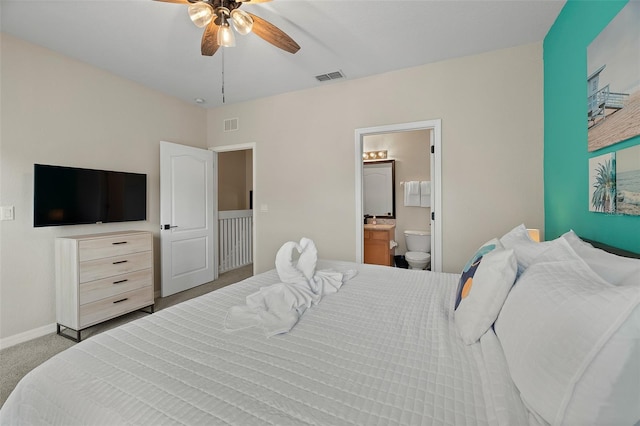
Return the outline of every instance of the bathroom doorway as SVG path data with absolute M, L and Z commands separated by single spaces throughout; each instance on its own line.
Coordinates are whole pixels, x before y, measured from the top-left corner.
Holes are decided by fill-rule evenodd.
M 405 254 L 406 248 L 404 234 L 404 229 L 431 231 L 431 271 L 442 271 L 441 219 L 438 213 L 441 203 L 441 161 L 439 156 L 441 143 L 441 120 L 434 120 L 399 124 L 360 129 L 356 129 L 356 254 L 356 262 L 362 262 L 364 257 L 363 238 L 363 224 L 364 220 L 363 201 L 363 153 L 371 151 L 387 151 L 388 159 L 396 159 L 395 195 L 396 217 L 393 221 L 395 226 L 396 255 Z M 411 181 L 428 181 L 431 192 L 426 203 L 424 197 L 422 206 L 405 206 L 404 199 L 405 184 Z M 412 155 L 411 150 L 417 151 Z

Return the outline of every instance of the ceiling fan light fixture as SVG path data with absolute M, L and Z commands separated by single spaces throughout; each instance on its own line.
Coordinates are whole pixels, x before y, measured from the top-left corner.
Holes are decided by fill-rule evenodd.
M 222 23 L 219 28 L 217 34 L 217 41 L 218 45 L 226 47 L 235 47 L 235 38 L 234 34 L 227 21 L 226 18 L 222 18 Z
M 244 35 L 248 34 L 252 30 L 253 24 L 253 20 L 251 16 L 247 13 L 243 11 L 238 9 L 234 9 L 230 14 L 233 25 L 235 29 L 239 34 Z
M 214 11 L 212 7 L 207 3 L 199 1 L 188 6 L 188 10 L 189 16 L 195 25 L 202 28 L 208 25 L 212 19 L 214 15 Z

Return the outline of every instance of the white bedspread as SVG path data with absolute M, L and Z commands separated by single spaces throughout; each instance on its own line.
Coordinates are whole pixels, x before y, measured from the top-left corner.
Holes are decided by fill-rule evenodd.
M 318 267 L 356 268 L 360 273 L 319 305 L 309 309 L 291 333 L 266 339 L 259 327 L 225 334 L 223 323 L 228 307 L 239 304 L 258 288 L 279 281 L 275 270 L 164 310 L 121 327 L 90 338 L 52 358 L 24 378 L 0 411 L 0 424 L 110 424 L 189 424 L 364 425 L 385 424 L 422 425 L 527 424 L 526 412 L 508 376 L 499 343 L 491 331 L 478 343 L 467 347 L 457 335 L 452 308 L 457 275 L 337 262 L 319 262 Z

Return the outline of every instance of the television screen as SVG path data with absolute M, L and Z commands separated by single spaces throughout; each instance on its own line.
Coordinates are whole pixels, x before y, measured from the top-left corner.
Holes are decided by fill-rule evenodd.
M 48 165 L 34 164 L 34 227 L 146 220 L 146 174 L 76 168 Z

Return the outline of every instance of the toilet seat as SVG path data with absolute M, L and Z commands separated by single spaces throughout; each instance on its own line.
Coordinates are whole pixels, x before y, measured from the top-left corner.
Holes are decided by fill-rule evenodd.
M 423 262 L 430 261 L 431 256 L 429 253 L 419 252 L 406 252 L 405 255 L 405 259 L 408 261 Z

